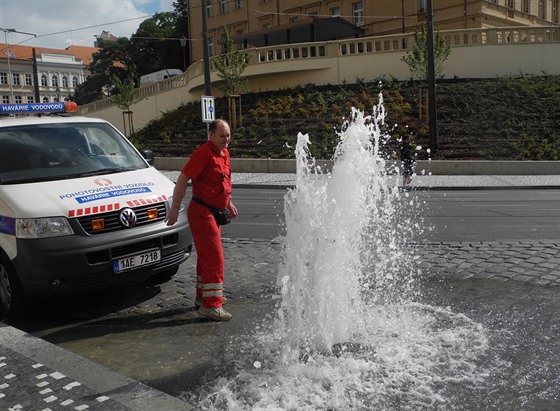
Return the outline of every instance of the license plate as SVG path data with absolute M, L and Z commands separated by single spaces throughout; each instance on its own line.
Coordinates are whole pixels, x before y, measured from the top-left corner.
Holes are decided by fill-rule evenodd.
M 135 269 L 155 263 L 161 260 L 161 252 L 158 248 L 158 250 L 154 250 L 137 255 L 123 258 L 119 259 L 113 261 L 113 267 L 114 273 L 120 273 L 126 271 Z

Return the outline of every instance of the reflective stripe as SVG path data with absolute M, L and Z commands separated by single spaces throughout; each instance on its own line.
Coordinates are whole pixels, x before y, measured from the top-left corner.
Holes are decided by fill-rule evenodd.
M 202 296 L 203 298 L 208 297 L 219 297 L 223 296 L 223 290 L 212 290 L 208 291 L 203 291 Z
M 223 283 L 211 283 L 205 284 L 199 283 L 198 286 L 198 288 L 200 288 L 204 290 L 219 289 L 223 289 Z

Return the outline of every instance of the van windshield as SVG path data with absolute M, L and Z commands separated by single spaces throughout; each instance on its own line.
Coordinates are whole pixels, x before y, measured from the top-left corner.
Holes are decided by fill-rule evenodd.
M 104 174 L 146 168 L 150 167 L 128 141 L 108 123 L 66 123 L 40 124 L 0 127 L 0 184 L 8 184 L 57 180 Z

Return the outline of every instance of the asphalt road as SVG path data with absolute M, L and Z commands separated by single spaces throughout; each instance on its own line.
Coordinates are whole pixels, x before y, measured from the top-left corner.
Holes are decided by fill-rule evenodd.
M 552 240 L 560 238 L 560 190 L 549 189 L 513 190 L 488 190 L 428 191 L 411 192 L 410 196 L 417 198 L 416 204 L 411 208 L 402 212 L 413 212 L 423 218 L 425 227 L 433 227 L 433 230 L 424 230 L 421 237 L 415 240 L 422 242 L 479 241 L 536 240 Z M 283 229 L 284 212 L 283 207 L 283 199 L 287 189 L 236 188 L 234 192 L 235 203 L 240 212 L 238 219 L 223 229 L 223 237 L 239 238 L 272 239 L 284 234 Z

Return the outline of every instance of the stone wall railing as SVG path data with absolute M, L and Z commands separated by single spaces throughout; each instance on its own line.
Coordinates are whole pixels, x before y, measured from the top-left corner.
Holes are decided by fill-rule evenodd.
M 396 57 L 383 60 L 387 65 L 382 68 L 391 74 L 403 69 L 391 70 L 398 63 L 401 67 L 400 57 L 415 41 L 412 33 L 405 34 L 368 37 L 334 41 L 291 44 L 248 49 L 247 53 L 250 58 L 245 74 L 250 79 L 262 78 L 264 75 L 273 80 L 275 75 L 282 75 L 288 68 L 282 64 L 292 63 L 291 70 L 307 71 L 316 71 L 313 75 L 319 85 L 321 75 L 326 76 L 327 83 L 331 82 L 333 74 L 323 70 L 336 65 L 328 60 L 358 58 L 355 63 L 363 65 L 365 56 L 377 54 Z M 560 44 L 560 26 L 547 26 L 545 27 L 520 27 L 450 30 L 440 31 L 448 45 L 452 48 L 464 49 L 470 47 L 481 49 L 488 46 L 535 45 L 551 43 Z M 196 101 L 202 95 L 204 87 L 204 65 L 202 60 L 192 64 L 185 73 L 156 83 L 140 87 L 137 92 L 139 97 L 144 100 L 177 89 L 181 89 L 182 102 Z M 93 112 L 107 109 L 113 106 L 111 97 L 79 107 L 79 112 L 83 115 Z M 216 70 L 211 66 L 211 74 L 213 83 L 219 81 Z M 285 87 L 281 80 L 277 81 L 266 81 L 266 83 L 275 83 L 275 87 Z M 349 61 L 343 65 L 350 68 L 354 67 L 354 63 Z M 445 73 L 445 66 L 444 73 L 447 78 L 452 78 L 455 73 Z M 556 54 L 553 48 L 550 55 Z M 547 74 L 560 74 L 552 71 Z M 543 71 L 535 68 L 536 73 Z M 450 61 L 454 55 L 452 50 Z M 344 77 L 342 81 L 350 81 Z M 323 61 L 321 66 L 316 63 Z

